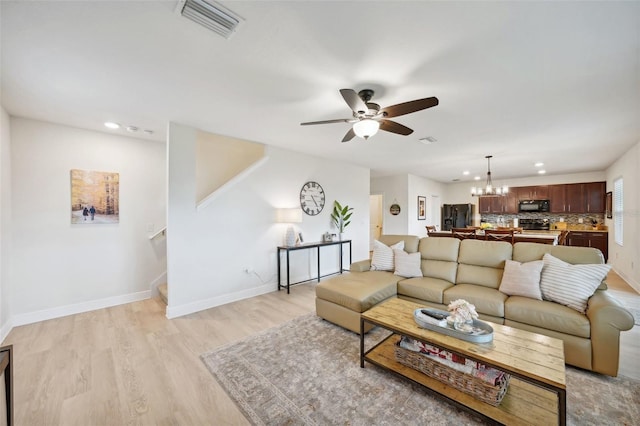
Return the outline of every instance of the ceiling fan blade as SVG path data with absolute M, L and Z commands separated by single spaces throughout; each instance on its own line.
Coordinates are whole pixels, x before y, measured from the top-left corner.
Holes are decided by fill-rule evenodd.
M 439 104 L 438 98 L 434 97 L 429 97 L 431 98 L 426 98 L 407 102 L 390 106 L 385 108 L 381 111 L 384 117 L 395 117 L 411 113 L 432 107 L 433 107 Z
M 347 142 L 353 139 L 356 135 L 352 127 L 345 135 L 342 140 L 342 142 Z
M 413 130 L 405 126 L 393 121 L 389 120 L 380 120 L 380 130 L 382 130 L 402 135 L 410 135 L 413 131 Z
M 310 122 L 304 122 L 300 124 L 303 125 L 307 125 L 326 124 L 334 123 L 353 122 L 358 120 L 348 119 L 332 119 L 334 120 L 329 120 Z
M 340 92 L 343 97 L 345 101 L 354 112 L 361 114 L 365 114 L 369 109 L 365 103 L 355 91 L 351 89 L 340 89 Z

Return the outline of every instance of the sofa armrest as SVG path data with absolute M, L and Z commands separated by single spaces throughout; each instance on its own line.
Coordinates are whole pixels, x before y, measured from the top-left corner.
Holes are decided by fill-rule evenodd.
M 363 260 L 352 263 L 350 267 L 350 271 L 353 272 L 362 272 L 369 271 L 371 268 L 371 261 L 372 260 L 368 259 L 367 260 Z
M 586 314 L 590 321 L 591 331 L 592 357 L 592 370 L 598 372 L 612 376 L 617 376 L 619 357 L 619 348 L 620 344 L 619 340 L 620 332 L 630 330 L 634 325 L 634 319 L 631 313 L 627 310 L 614 298 L 606 291 L 596 291 L 589 300 Z

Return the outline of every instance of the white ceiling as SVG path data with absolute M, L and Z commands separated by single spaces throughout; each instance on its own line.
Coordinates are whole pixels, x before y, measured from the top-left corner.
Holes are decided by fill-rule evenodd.
M 408 173 L 440 181 L 465 180 L 487 173 L 485 155 L 492 154 L 493 183 L 502 183 L 504 179 L 537 175 L 533 162 L 542 160 L 549 175 L 604 170 L 640 139 L 640 1 L 571 2 L 283 1 L 225 1 L 221 2 L 246 20 L 229 41 L 175 13 L 177 1 L 1 1 L 2 69 L 2 104 L 10 114 L 106 132 L 102 122 L 109 120 L 156 131 L 152 138 L 164 140 L 168 121 L 176 121 L 212 132 L 350 162 L 371 168 L 374 176 Z M 357 138 L 347 143 L 340 142 L 349 127 L 347 123 L 302 127 L 300 122 L 350 117 L 350 111 L 337 90 L 372 88 L 377 92 L 373 100 L 383 106 L 436 95 L 440 106 L 393 119 L 416 130 L 410 137 L 381 132 L 367 141 Z M 418 141 L 428 135 L 438 140 L 426 146 Z

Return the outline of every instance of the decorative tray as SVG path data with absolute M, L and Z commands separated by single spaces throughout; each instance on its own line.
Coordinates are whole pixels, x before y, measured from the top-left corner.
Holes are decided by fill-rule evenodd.
M 431 308 L 421 308 L 414 311 L 414 319 L 420 327 L 444 334 L 467 341 L 475 343 L 485 343 L 493 340 L 493 328 L 488 324 L 479 320 L 473 320 L 473 323 L 469 324 L 468 329 L 463 331 L 454 328 L 452 323 L 448 321 L 449 312 Z

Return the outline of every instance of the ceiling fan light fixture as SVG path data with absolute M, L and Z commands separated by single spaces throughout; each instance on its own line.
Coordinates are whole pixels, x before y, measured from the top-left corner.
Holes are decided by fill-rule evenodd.
M 370 119 L 364 119 L 357 122 L 353 125 L 353 129 L 356 135 L 366 140 L 377 133 L 380 127 L 380 123 L 378 121 Z

